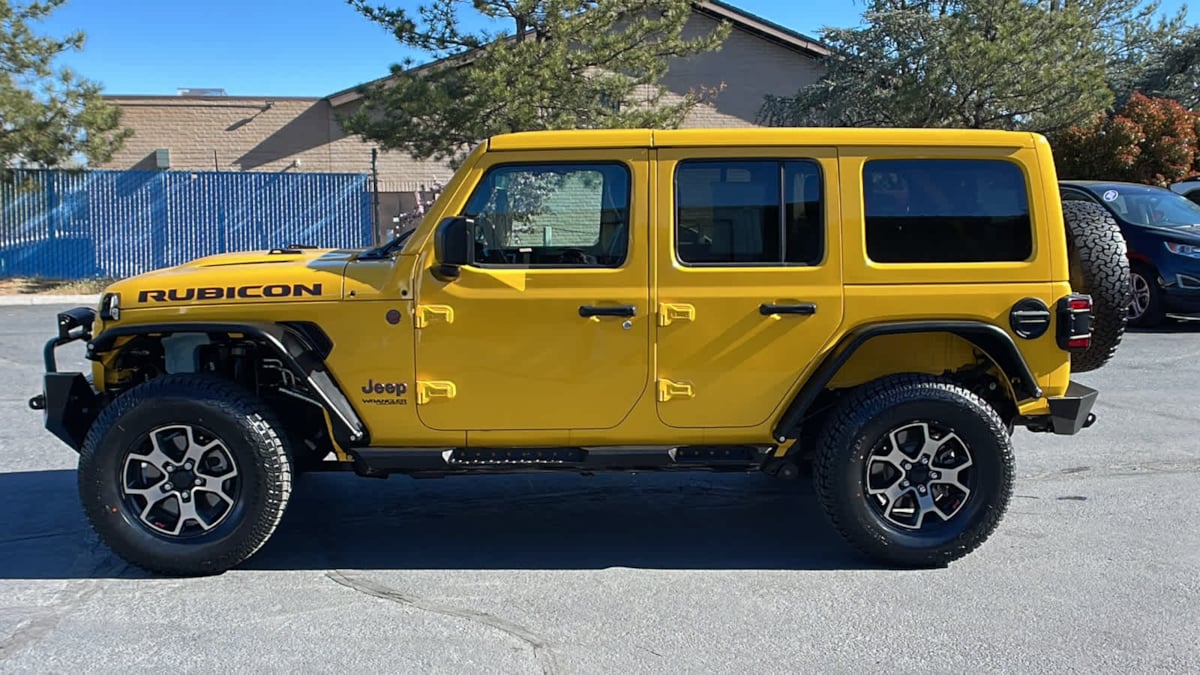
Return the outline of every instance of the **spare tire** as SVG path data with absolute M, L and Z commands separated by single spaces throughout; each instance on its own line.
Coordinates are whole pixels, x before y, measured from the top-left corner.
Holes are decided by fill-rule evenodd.
M 1063 201 L 1062 208 L 1066 228 L 1070 281 L 1073 291 L 1087 294 L 1092 297 L 1092 334 L 1090 347 L 1084 351 L 1071 353 L 1072 372 L 1085 372 L 1098 369 L 1108 363 L 1115 354 L 1125 332 L 1132 296 L 1126 243 L 1114 218 L 1104 207 L 1098 204 L 1076 201 Z

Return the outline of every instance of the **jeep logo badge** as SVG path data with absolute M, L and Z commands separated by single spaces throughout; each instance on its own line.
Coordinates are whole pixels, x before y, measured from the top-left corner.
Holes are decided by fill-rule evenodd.
M 369 379 L 367 384 L 361 388 L 364 394 L 393 394 L 397 396 L 404 395 L 407 391 L 407 384 L 403 382 L 393 383 L 374 382 L 373 379 Z

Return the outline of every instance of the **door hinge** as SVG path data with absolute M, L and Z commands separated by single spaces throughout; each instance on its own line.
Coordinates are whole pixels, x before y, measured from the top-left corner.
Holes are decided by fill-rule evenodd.
M 418 405 L 428 404 L 433 398 L 439 398 L 452 399 L 456 397 L 456 384 L 450 381 L 419 381 L 417 384 L 417 401 Z
M 658 326 L 668 326 L 675 321 L 694 321 L 696 311 L 694 306 L 690 304 L 674 303 L 660 303 L 658 315 Z
M 694 397 L 694 391 L 691 383 L 681 382 L 676 382 L 665 379 L 658 379 L 658 401 L 665 402 L 674 399 L 690 399 Z
M 415 324 L 416 328 L 424 328 L 430 325 L 433 320 L 439 319 L 449 324 L 454 322 L 454 311 L 451 306 L 443 305 L 421 305 L 416 308 Z

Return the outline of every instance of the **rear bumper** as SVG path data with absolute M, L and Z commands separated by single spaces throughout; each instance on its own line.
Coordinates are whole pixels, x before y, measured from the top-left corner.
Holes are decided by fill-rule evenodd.
M 1016 424 L 1027 427 L 1031 431 L 1052 433 L 1062 435 L 1072 435 L 1092 425 L 1096 418 L 1091 411 L 1098 396 L 1098 391 L 1072 380 L 1063 396 L 1047 398 L 1051 414 L 1045 415 L 1019 417 Z

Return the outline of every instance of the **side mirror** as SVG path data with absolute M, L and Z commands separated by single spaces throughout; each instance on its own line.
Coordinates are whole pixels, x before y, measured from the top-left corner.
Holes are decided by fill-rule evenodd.
M 437 227 L 434 237 L 434 254 L 437 265 L 434 269 L 434 275 L 443 280 L 455 279 L 459 276 L 461 266 L 469 264 L 472 260 L 474 248 L 473 241 L 473 221 L 463 217 L 445 219 Z

